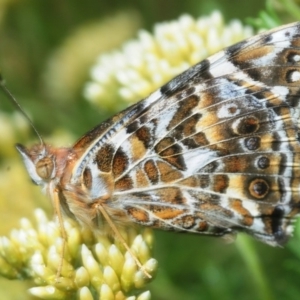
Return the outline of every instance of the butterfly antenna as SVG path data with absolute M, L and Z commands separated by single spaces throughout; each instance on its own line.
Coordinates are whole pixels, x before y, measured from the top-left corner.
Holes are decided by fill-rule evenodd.
M 41 136 L 35 127 L 33 123 L 29 117 L 20 105 L 16 99 L 5 85 L 5 81 L 0 73 L 0 86 L 3 91 L 16 107 L 19 112 L 24 116 L 29 123 L 32 128 L 38 137 L 42 145 L 45 145 L 45 143 Z

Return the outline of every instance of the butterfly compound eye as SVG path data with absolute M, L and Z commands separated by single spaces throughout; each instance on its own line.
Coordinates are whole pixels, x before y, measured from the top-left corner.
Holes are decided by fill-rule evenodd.
M 50 157 L 44 157 L 36 163 L 36 172 L 42 179 L 46 180 L 50 179 L 53 172 L 54 167 L 54 163 L 52 158 Z

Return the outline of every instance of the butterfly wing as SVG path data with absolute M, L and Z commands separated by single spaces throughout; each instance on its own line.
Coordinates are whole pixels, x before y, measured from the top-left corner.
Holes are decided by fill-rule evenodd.
M 130 220 L 139 224 L 170 230 L 185 231 L 213 235 L 222 235 L 244 230 L 264 242 L 275 245 L 283 243 L 289 234 L 291 218 L 299 212 L 299 140 L 300 24 L 296 23 L 264 33 L 232 46 L 196 65 L 172 80 L 147 98 L 95 128 L 76 143 L 74 149 L 82 153 L 72 172 L 71 182 L 75 185 L 83 185 L 88 191 L 92 202 L 100 198 L 105 199 L 105 208 L 114 215 L 126 215 Z

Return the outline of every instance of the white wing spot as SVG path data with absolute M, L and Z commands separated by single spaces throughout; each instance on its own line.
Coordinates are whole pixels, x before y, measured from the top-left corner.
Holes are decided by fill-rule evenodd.
M 274 95 L 283 96 L 281 97 L 286 97 L 288 95 L 289 91 L 289 89 L 287 87 L 283 86 L 274 86 L 271 90 L 271 91 Z
M 290 78 L 293 82 L 299 81 L 300 79 L 300 72 L 299 71 L 295 71 L 291 73 Z
M 218 118 L 220 119 L 232 117 L 238 115 L 240 112 L 240 110 L 238 106 L 232 103 L 228 104 L 225 104 L 221 107 L 217 113 Z
M 294 62 L 299 62 L 300 60 L 300 55 L 297 54 L 293 56 L 292 59 Z

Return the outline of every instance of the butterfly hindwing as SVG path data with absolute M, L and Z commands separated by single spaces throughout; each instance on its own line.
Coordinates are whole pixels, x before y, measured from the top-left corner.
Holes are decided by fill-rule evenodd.
M 111 212 L 112 218 L 120 216 L 139 224 L 170 230 L 188 231 L 204 234 L 221 235 L 238 231 L 246 231 L 262 241 L 272 244 L 282 243 L 289 233 L 290 218 L 299 211 L 299 129 L 300 37 L 300 24 L 295 23 L 256 36 L 226 49 L 196 65 L 172 80 L 150 96 L 97 127 L 77 142 L 73 148 L 81 154 L 73 168 L 71 182 L 74 186 L 81 181 L 92 202 L 100 199 L 107 210 Z

